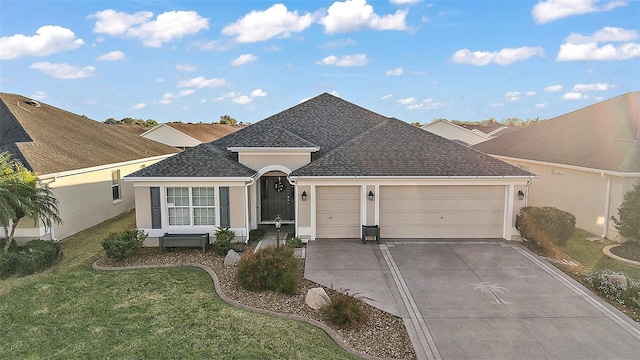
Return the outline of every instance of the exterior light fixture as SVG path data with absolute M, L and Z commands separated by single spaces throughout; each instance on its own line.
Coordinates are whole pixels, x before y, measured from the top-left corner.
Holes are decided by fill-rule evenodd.
M 518 193 L 518 198 L 519 200 L 523 200 L 525 196 L 525 195 L 522 190 L 519 190 Z
M 301 195 L 301 197 L 302 201 L 306 201 L 307 199 L 307 195 L 306 191 L 303 191 Z
M 368 196 L 369 201 L 373 201 L 374 199 L 374 193 L 371 191 L 369 191 Z
M 277 237 L 276 248 L 279 249 L 280 245 L 280 231 L 282 220 L 278 214 L 275 219 L 275 225 L 277 232 Z

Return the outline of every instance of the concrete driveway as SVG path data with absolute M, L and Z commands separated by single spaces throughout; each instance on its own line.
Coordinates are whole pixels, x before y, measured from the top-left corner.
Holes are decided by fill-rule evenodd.
M 306 258 L 305 275 L 308 279 L 339 290 L 344 288 L 372 299 L 368 303 L 403 318 L 418 357 L 422 359 L 638 359 L 640 352 L 640 326 L 561 272 L 518 244 L 504 241 L 406 241 L 364 245 L 358 240 L 316 240 L 308 244 Z

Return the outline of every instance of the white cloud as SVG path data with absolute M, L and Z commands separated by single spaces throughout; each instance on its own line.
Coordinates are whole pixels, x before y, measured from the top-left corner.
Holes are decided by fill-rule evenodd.
M 333 55 L 328 56 L 321 60 L 316 62 L 316 64 L 325 65 L 332 65 L 345 67 L 358 66 L 363 66 L 367 65 L 368 61 L 366 54 L 356 54 L 352 55 L 344 55 L 340 57 Z
M 17 34 L 0 38 L 0 59 L 4 60 L 18 58 L 22 56 L 44 56 L 64 51 L 72 50 L 77 48 L 84 44 L 84 40 L 76 38 L 75 34 L 69 29 L 58 26 L 48 25 L 40 27 L 36 32 L 36 35 L 28 36 L 21 34 Z
M 125 53 L 121 51 L 112 51 L 110 52 L 102 55 L 97 58 L 98 61 L 117 61 L 125 59 Z
M 521 47 L 519 48 L 504 48 L 498 52 L 478 51 L 472 52 L 468 49 L 462 49 L 457 51 L 452 55 L 451 59 L 454 63 L 463 64 L 471 64 L 477 66 L 484 66 L 492 63 L 502 65 L 507 65 L 519 61 L 526 60 L 534 56 L 540 56 L 544 57 L 544 50 L 540 47 Z
M 329 50 L 346 47 L 349 46 L 353 46 L 357 45 L 357 41 L 350 39 L 339 39 L 341 40 L 329 41 L 319 46 L 320 48 Z
M 91 66 L 87 66 L 83 68 L 81 68 L 65 63 L 61 63 L 57 64 L 46 62 L 38 62 L 31 65 L 30 68 L 34 69 L 39 70 L 45 74 L 49 75 L 55 78 L 64 79 L 77 79 L 87 77 L 93 75 L 95 71 L 95 67 Z
M 175 66 L 176 70 L 180 71 L 189 72 L 193 72 L 197 70 L 195 66 L 194 67 L 191 63 L 185 64 L 180 63 Z
M 543 108 L 548 106 L 548 103 L 539 103 L 535 105 L 537 109 L 538 108 Z
M 522 100 L 520 99 L 521 93 L 519 92 L 508 92 L 504 94 L 505 100 L 509 102 L 516 102 Z
M 584 94 L 576 92 L 569 92 L 563 95 L 563 99 L 571 100 L 575 100 L 584 99 L 588 98 L 588 96 Z
M 594 12 L 608 11 L 619 6 L 626 6 L 628 2 L 616 0 L 605 2 L 601 0 L 548 0 L 536 3 L 531 12 L 536 23 L 543 24 L 569 16 L 578 15 Z
M 177 93 L 178 94 L 167 93 L 163 94 L 163 96 L 161 100 L 159 100 L 159 103 L 164 105 L 169 104 L 174 100 L 178 98 L 190 95 L 196 92 L 194 91 L 196 90 L 187 89 L 189 90 L 183 90 Z
M 250 95 L 252 98 L 261 97 L 265 97 L 267 96 L 267 92 L 266 92 L 261 89 L 256 89 L 252 91 Z
M 396 5 L 405 5 L 416 4 L 422 1 L 423 0 L 390 0 L 390 3 Z
M 131 109 L 138 110 L 142 109 L 146 107 L 146 104 L 144 103 L 139 103 L 135 105 Z
M 243 65 L 248 64 L 257 60 L 259 58 L 258 57 L 251 54 L 243 54 L 238 57 L 239 58 L 234 59 L 231 63 L 232 66 L 239 66 Z
M 500 107 L 504 107 L 504 104 L 502 103 L 489 103 L 490 108 L 491 107 L 498 108 Z
M 245 15 L 235 22 L 227 26 L 222 29 L 222 34 L 232 36 L 234 36 L 237 42 L 248 43 L 262 41 L 277 37 L 290 37 L 292 33 L 298 33 L 303 31 L 311 25 L 313 21 L 313 16 L 308 13 L 299 16 L 297 11 L 291 12 L 287 10 L 286 6 L 282 4 L 275 4 L 268 9 L 264 11 L 255 10 Z
M 606 61 L 623 60 L 640 57 L 640 43 L 633 41 L 638 39 L 638 34 L 637 30 L 630 30 L 613 27 L 605 27 L 588 36 L 573 33 L 567 37 L 561 46 L 556 61 L 583 61 L 587 60 Z M 613 42 L 623 42 L 619 45 L 610 44 Z M 601 45 L 599 43 L 607 43 Z
M 613 87 L 612 85 L 605 83 L 594 83 L 590 84 L 578 84 L 573 87 L 572 91 L 575 92 L 599 91 L 606 91 Z
M 46 92 L 42 91 L 36 91 L 35 93 L 31 95 L 31 97 L 32 99 L 41 100 L 48 98 L 48 94 Z
M 251 102 L 252 100 L 253 99 L 248 96 L 244 95 L 241 95 L 234 98 L 232 98 L 232 101 L 237 104 L 243 105 Z
M 197 88 L 212 87 L 219 87 L 223 86 L 228 85 L 227 80 L 220 78 L 215 78 L 207 79 L 203 76 L 200 76 L 187 80 L 180 81 L 177 86 L 180 87 L 193 87 Z
M 445 104 L 441 102 L 433 100 L 434 99 L 426 98 L 428 99 L 424 99 L 419 103 L 417 104 L 413 103 L 409 106 L 406 108 L 409 110 L 430 109 L 429 110 L 437 109 L 443 107 Z
M 527 96 L 532 96 L 536 95 L 536 91 L 529 91 L 525 93 Z
M 398 10 L 393 14 L 388 14 L 382 16 L 375 14 L 373 7 L 364 0 L 347 0 L 343 2 L 335 1 L 327 10 L 327 15 L 319 20 L 319 23 L 324 26 L 325 32 L 329 34 L 341 32 L 353 32 L 367 28 L 375 30 L 402 30 L 406 29 L 406 22 L 407 10 Z
M 208 28 L 208 19 L 201 17 L 196 11 L 169 11 L 158 15 L 155 20 L 151 20 L 153 13 L 144 11 L 138 12 L 134 14 L 129 14 L 109 9 L 90 14 L 87 18 L 97 18 L 94 28 L 94 32 L 99 33 L 104 33 L 113 36 L 127 38 L 132 38 L 140 40 L 145 47 L 160 47 L 165 43 L 173 40 L 182 38 L 183 36 L 196 34 L 200 31 Z
M 384 96 L 383 95 L 382 100 L 384 100 L 385 101 L 393 97 L 393 95 L 392 94 L 388 94 Z
M 159 78 L 155 79 L 156 84 L 157 83 L 161 83 L 165 82 L 165 79 L 163 78 Z
M 561 85 L 552 85 L 550 86 L 546 86 L 544 90 L 548 92 L 557 92 L 562 90 L 563 88 L 563 86 Z
M 415 103 L 418 100 L 412 97 L 408 97 L 410 98 L 399 99 L 397 102 L 403 105 L 407 105 Z
M 387 76 L 399 76 L 403 75 L 403 68 L 398 68 L 394 69 L 391 69 L 386 71 L 385 74 Z

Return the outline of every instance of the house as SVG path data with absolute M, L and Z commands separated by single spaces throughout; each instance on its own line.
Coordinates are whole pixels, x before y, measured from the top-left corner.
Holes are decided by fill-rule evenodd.
M 538 175 L 529 186 L 528 206 L 552 206 L 572 213 L 576 216 L 577 226 L 597 235 L 611 239 L 618 239 L 618 233 L 613 227 L 611 216 L 616 216 L 625 194 L 640 180 L 640 92 L 631 92 L 524 128 L 512 133 L 475 145 L 474 148 Z
M 122 181 L 123 177 L 137 170 L 173 155 L 180 150 L 138 136 L 120 127 L 103 124 L 35 100 L 16 94 L 0 93 L 0 151 L 8 152 L 28 169 L 37 174 L 40 181 L 50 187 L 59 202 L 59 209 L 63 224 L 47 228 L 42 224 L 34 224 L 33 219 L 21 219 L 16 232 L 16 239 L 19 243 L 36 238 L 47 239 L 61 239 L 129 210 L 134 206 L 133 185 Z
M 517 195 L 534 176 L 529 172 L 396 119 L 383 116 L 331 95 L 324 93 L 215 141 L 202 144 L 129 175 L 125 180 L 134 182 L 137 226 L 156 238 L 164 233 L 192 233 L 213 232 L 218 227 L 230 227 L 239 236 L 247 237 L 250 230 L 262 225 L 272 225 L 278 216 L 286 223 L 294 225 L 297 236 L 311 240 L 325 238 L 360 238 L 362 225 L 380 225 L 382 238 L 513 238 L 519 235 L 514 226 L 514 217 L 524 203 Z
M 206 142 L 210 142 L 240 129 L 242 127 L 219 124 L 191 123 L 168 123 L 164 124 L 160 124 L 147 131 L 143 132 L 141 136 L 164 144 L 182 149 L 190 148 Z

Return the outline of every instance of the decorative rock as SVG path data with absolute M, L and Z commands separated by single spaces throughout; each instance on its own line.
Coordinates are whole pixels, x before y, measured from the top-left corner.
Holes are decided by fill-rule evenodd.
M 309 289 L 306 295 L 305 299 L 305 303 L 313 309 L 318 310 L 325 305 L 329 304 L 330 300 L 326 292 L 323 288 L 317 287 L 319 288 L 315 288 Z
M 628 282 L 626 277 L 622 274 L 612 274 L 607 276 L 609 281 L 613 283 L 613 284 L 620 285 L 623 289 L 627 289 L 628 285 Z
M 238 262 L 241 260 L 241 256 L 236 252 L 232 249 L 230 249 L 227 254 L 224 260 L 224 265 L 227 266 L 237 266 Z

